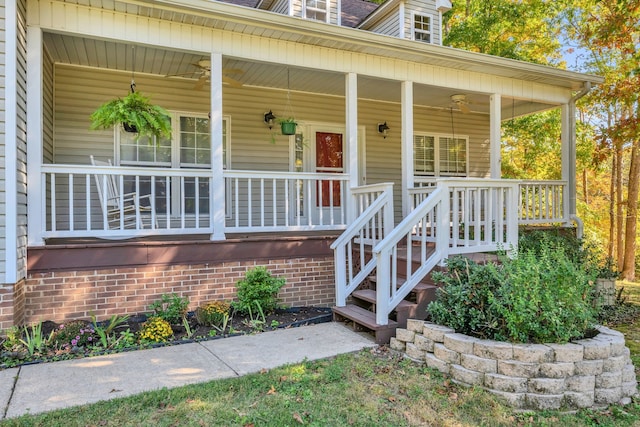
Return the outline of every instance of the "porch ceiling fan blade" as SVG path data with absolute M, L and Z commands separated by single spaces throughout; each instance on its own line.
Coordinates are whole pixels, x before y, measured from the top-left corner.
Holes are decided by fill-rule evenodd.
M 233 87 L 238 88 L 239 88 L 243 87 L 243 83 L 237 80 L 232 78 L 225 75 L 223 75 L 222 78 L 223 82 L 228 84 Z
M 196 82 L 194 86 L 195 89 L 198 90 L 202 88 L 207 81 L 208 77 L 205 73 L 203 73 Z
M 467 114 L 471 112 L 471 111 L 467 104 L 463 102 L 457 104 L 458 106 L 458 107 L 463 114 Z
M 455 94 L 450 96 L 451 101 L 463 114 L 467 114 L 471 112 L 470 108 L 468 106 L 468 102 L 466 98 L 466 95 L 462 94 Z
M 175 77 L 194 76 L 199 75 L 202 73 L 200 71 L 196 70 L 192 71 L 183 73 L 169 74 L 165 75 L 164 77 L 168 78 L 169 77 Z

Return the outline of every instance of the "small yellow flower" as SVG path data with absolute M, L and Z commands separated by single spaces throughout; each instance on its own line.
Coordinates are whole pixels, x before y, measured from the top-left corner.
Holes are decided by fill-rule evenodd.
M 169 323 L 166 321 L 158 317 L 153 317 L 143 324 L 139 333 L 139 337 L 141 341 L 156 342 L 166 342 L 173 336 L 173 332 Z

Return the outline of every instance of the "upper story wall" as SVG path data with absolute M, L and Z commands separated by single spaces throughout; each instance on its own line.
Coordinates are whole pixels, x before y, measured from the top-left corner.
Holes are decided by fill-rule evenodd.
M 309 19 L 336 25 L 340 25 L 338 9 L 338 0 L 276 0 L 269 10 L 278 13 L 288 15 L 305 19 Z
M 442 13 L 450 8 L 450 3 L 446 0 L 417 0 L 397 1 L 389 0 L 388 4 L 380 8 L 364 21 L 360 28 L 370 31 L 391 36 L 412 40 L 416 40 L 439 45 L 442 45 L 441 29 Z

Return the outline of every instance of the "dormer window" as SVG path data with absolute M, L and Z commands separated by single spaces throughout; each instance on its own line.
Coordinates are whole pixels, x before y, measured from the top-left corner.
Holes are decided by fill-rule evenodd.
M 328 0 L 304 0 L 304 14 L 305 18 L 325 22 L 327 22 L 328 14 Z
M 431 32 L 431 23 L 432 25 L 431 17 L 427 15 L 414 14 L 413 25 L 413 40 L 420 41 L 428 43 L 432 43 Z

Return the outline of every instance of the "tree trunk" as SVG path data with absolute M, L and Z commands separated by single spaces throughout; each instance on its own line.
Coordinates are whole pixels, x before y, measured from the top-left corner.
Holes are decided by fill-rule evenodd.
M 632 145 L 631 160 L 629 174 L 627 201 L 627 215 L 625 229 L 625 237 L 622 278 L 629 281 L 635 281 L 635 259 L 637 218 L 638 206 L 638 198 L 640 186 L 640 158 L 637 141 Z
M 622 165 L 623 161 L 623 151 L 622 144 L 616 141 L 616 148 L 615 152 L 616 162 L 616 186 L 617 184 L 616 193 L 616 228 L 617 232 L 616 237 L 616 255 L 618 272 L 622 270 L 623 263 L 624 245 L 623 232 L 624 228 L 623 193 L 623 182 L 622 177 L 623 169 Z
M 615 243 L 617 239 L 615 235 L 615 219 L 616 193 L 616 179 L 617 175 L 616 168 L 616 150 L 612 150 L 611 167 L 610 188 L 609 215 L 609 238 L 607 252 L 608 257 L 613 260 L 614 256 Z

